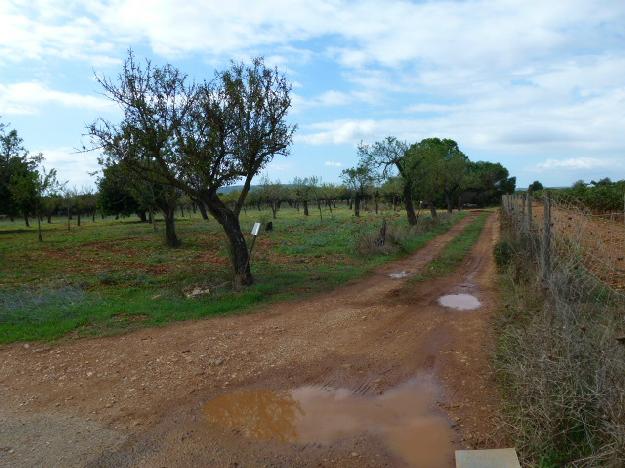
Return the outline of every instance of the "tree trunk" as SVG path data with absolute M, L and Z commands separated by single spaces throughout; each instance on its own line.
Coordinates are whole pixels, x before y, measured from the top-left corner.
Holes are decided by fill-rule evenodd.
M 24 217 L 25 225 L 26 227 L 30 227 L 29 218 L 27 213 L 24 213 Z
M 309 216 L 308 203 L 308 201 L 307 200 L 303 200 L 304 214 L 305 216 Z
M 47 217 L 47 224 L 51 224 L 53 222 L 51 221 L 52 215 L 48 214 Z
M 250 267 L 250 259 L 247 244 L 240 227 L 238 216 L 232 211 L 215 195 L 205 200 L 206 205 L 213 216 L 220 224 L 229 240 L 231 257 L 234 274 L 233 286 L 236 289 L 253 284 L 253 278 Z
M 203 219 L 206 220 L 208 220 L 209 219 L 208 214 L 206 210 L 206 208 L 203 202 L 199 202 L 198 205 L 199 210 Z
M 431 215 L 433 220 L 437 220 L 438 218 L 438 216 L 435 204 L 434 203 L 430 201 L 431 202 L 428 202 L 430 210 Z
M 165 221 L 165 237 L 166 245 L 170 247 L 176 247 L 180 245 L 180 241 L 177 237 L 175 229 L 175 205 L 162 209 L 164 215 Z
M 77 214 L 77 226 L 80 227 L 81 225 L 81 214 L 80 210 Z
M 274 219 L 278 218 L 277 217 L 276 215 L 277 209 L 277 203 L 275 202 L 271 202 L 272 217 Z
M 445 199 L 447 207 L 447 211 L 450 215 L 453 211 L 453 206 L 452 199 L 450 195 L 446 193 L 445 195 Z
M 320 215 L 320 218 L 322 221 L 323 217 L 322 212 L 321 201 L 319 200 L 317 200 L 317 204 Z
M 68 205 L 67 212 L 67 230 L 70 231 L 71 229 L 71 223 L 70 225 L 71 219 L 71 209 Z
M 374 199 L 375 209 L 375 214 L 378 214 L 379 206 L 378 200 L 378 196 L 376 195 Z
M 354 214 L 356 217 L 360 217 L 360 197 L 357 193 L 355 196 L 354 205 Z
M 41 216 L 40 216 L 38 211 L 37 210 L 37 215 L 38 233 L 38 238 L 39 242 L 42 242 L 43 240 L 42 236 L 41 223 Z
M 351 196 L 348 200 L 348 205 L 350 212 L 352 209 L 352 200 Z
M 182 204 L 180 206 L 181 217 L 184 218 L 184 208 Z
M 412 198 L 412 193 L 411 186 L 405 183 L 404 190 L 404 200 L 408 223 L 413 226 L 417 224 L 417 219 Z
M 95 223 L 96 211 L 97 210 L 93 210 L 92 213 L 92 222 Z

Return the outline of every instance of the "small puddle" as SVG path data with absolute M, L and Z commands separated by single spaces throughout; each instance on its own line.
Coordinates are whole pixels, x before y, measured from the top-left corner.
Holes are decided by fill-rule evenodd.
M 398 272 L 390 273 L 389 275 L 391 278 L 398 279 L 404 278 L 410 275 L 409 274 L 409 273 L 405 271 L 400 271 L 402 272 Z
M 409 382 L 378 396 L 363 396 L 346 389 L 327 389 L 309 386 L 287 391 L 255 390 L 245 390 L 222 395 L 208 402 L 203 409 L 206 418 L 211 424 L 240 433 L 248 438 L 296 443 L 315 443 L 328 445 L 340 439 L 367 433 L 379 435 L 389 449 L 411 465 L 431 467 L 452 465 L 453 459 L 453 444 L 454 434 L 447 419 L 435 405 L 438 389 L 430 377 L 423 377 Z
M 459 310 L 474 310 L 480 307 L 481 305 L 480 301 L 474 296 L 470 294 L 451 294 L 442 296 L 438 300 L 439 304 L 445 307 L 451 308 Z

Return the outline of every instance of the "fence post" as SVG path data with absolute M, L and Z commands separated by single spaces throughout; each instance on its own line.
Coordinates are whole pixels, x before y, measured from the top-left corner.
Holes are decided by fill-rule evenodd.
M 550 259 L 551 229 L 551 201 L 548 193 L 545 193 L 544 198 L 544 214 L 543 212 L 544 224 L 543 238 L 542 245 L 543 281 L 548 282 L 551 265 Z
M 527 216 L 526 220 L 527 228 L 526 226 L 527 231 L 525 232 L 529 233 L 531 232 L 532 224 L 533 221 L 532 216 L 532 202 L 533 202 L 531 193 L 527 193 Z
M 523 234 L 527 235 L 528 231 L 527 226 L 527 221 L 526 206 L 527 196 L 525 195 L 521 195 L 521 203 L 522 207 L 521 212 L 521 227 Z

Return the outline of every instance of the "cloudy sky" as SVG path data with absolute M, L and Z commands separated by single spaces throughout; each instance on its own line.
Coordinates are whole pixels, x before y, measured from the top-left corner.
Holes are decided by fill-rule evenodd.
M 172 63 L 196 79 L 211 78 L 214 69 L 224 67 L 231 59 L 244 60 L 260 54 L 287 74 L 294 84 L 295 106 L 289 117 L 299 125 L 291 156 L 274 160 L 269 171 L 272 178 L 287 182 L 295 176 L 317 175 L 330 182 L 337 181 L 341 170 L 355 163 L 355 145 L 360 141 L 370 142 L 390 134 L 411 142 L 430 136 L 454 138 L 470 158 L 503 162 L 523 187 L 537 178 L 548 185 L 567 185 L 576 180 L 602 177 L 625 178 L 625 0 L 463 0 L 459 1 L 227 0 L 0 0 L 0 118 L 19 130 L 30 150 L 43 152 L 50 166 L 57 167 L 62 179 L 77 187 L 92 183 L 87 173 L 97 169 L 96 155 L 73 154 L 85 142 L 84 126 L 99 116 L 115 120 L 120 114 L 101 94 L 92 74 L 115 76 L 128 47 L 158 63 Z

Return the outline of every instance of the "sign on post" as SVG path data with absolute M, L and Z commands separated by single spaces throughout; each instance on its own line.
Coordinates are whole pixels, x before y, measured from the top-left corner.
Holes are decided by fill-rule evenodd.
M 248 264 L 250 263 L 252 255 L 253 248 L 257 237 L 259 235 L 261 224 L 260 222 L 255 222 L 253 226 L 251 231 L 252 239 L 251 244 L 249 249 L 248 260 Z

